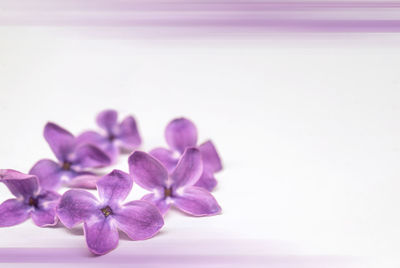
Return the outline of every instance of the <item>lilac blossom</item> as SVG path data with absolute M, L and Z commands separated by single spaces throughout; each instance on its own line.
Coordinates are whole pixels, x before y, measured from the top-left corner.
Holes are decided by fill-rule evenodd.
M 165 130 L 165 137 L 170 149 L 160 148 L 156 148 L 149 152 L 151 155 L 159 160 L 167 169 L 171 173 L 176 166 L 181 155 L 187 147 L 197 147 L 201 152 L 203 163 L 203 174 L 195 185 L 206 189 L 210 191 L 214 189 L 217 184 L 214 174 L 215 173 L 222 170 L 222 165 L 221 160 L 212 141 L 209 140 L 197 146 L 197 129 L 193 122 L 185 118 L 178 118 L 171 121 L 167 126 Z
M 74 187 L 93 188 L 93 184 L 97 177 L 94 173 L 87 171 L 88 168 L 98 168 L 110 165 L 111 161 L 107 154 L 94 145 L 88 144 L 79 144 L 76 138 L 68 131 L 53 123 L 47 123 L 44 129 L 44 137 L 58 160 L 57 162 L 49 159 L 43 159 L 38 161 L 31 169 L 29 173 L 37 176 L 40 184 L 42 188 L 51 190 L 56 189 L 63 184 L 69 184 Z
M 0 227 L 6 227 L 15 225 L 23 222 L 30 217 L 37 226 L 41 227 L 54 225 L 57 223 L 56 208 L 60 195 L 55 192 L 41 189 L 38 182 L 38 178 L 33 175 L 24 174 L 14 170 L 6 169 L 7 170 L 2 169 L 0 172 L 0 182 L 4 183 L 16 198 L 9 199 L 3 202 L 0 206 Z
M 202 175 L 203 167 L 200 150 L 188 147 L 183 153 L 172 173 L 169 175 L 167 169 L 155 158 L 145 152 L 135 151 L 128 159 L 130 171 L 136 183 L 143 188 L 153 192 L 144 196 L 142 199 L 151 202 L 157 206 L 162 214 L 165 214 L 172 205 L 184 212 L 194 216 L 206 216 L 220 213 L 221 209 L 214 197 L 208 190 L 200 187 L 194 186 Z
M 89 143 L 97 146 L 107 153 L 114 163 L 121 152 L 131 152 L 138 147 L 139 147 L 142 141 L 140 136 L 136 122 L 133 116 L 127 116 L 118 124 L 118 113 L 114 110 L 104 110 L 97 115 L 96 122 L 102 130 L 101 134 L 95 131 L 87 131 L 78 136 L 77 138 L 80 143 Z
M 157 208 L 148 202 L 144 201 L 133 201 L 123 204 L 122 203 L 131 191 L 133 181 L 129 174 L 116 170 L 98 180 L 97 187 L 100 201 L 93 195 L 87 191 L 75 189 L 67 191 L 62 197 L 57 208 L 57 214 L 60 220 L 67 228 L 71 228 L 77 224 L 83 222 L 84 224 L 84 232 L 88 248 L 93 254 L 102 255 L 116 248 L 118 244 L 119 236 L 118 229 L 124 232 L 133 240 L 140 240 L 147 239 L 153 236 L 160 230 L 164 223 L 163 219 Z

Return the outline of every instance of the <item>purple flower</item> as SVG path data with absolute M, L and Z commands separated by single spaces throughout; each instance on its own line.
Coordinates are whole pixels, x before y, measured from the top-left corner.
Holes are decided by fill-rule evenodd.
M 162 214 L 165 214 L 170 207 L 172 205 L 184 212 L 194 216 L 203 216 L 212 215 L 220 213 L 221 209 L 217 202 L 210 192 L 203 188 L 194 186 L 197 182 L 202 174 L 203 169 L 202 164 L 201 154 L 199 150 L 195 148 L 187 148 L 178 162 L 176 167 L 170 176 L 166 169 L 157 159 L 146 153 L 139 151 L 135 151 L 128 159 L 130 171 L 136 183 L 145 189 L 153 191 L 153 193 L 145 195 L 142 199 L 153 203 L 159 208 Z
M 141 240 L 149 238 L 153 236 L 160 230 L 164 223 L 162 217 L 157 208 L 148 202 L 142 201 L 134 201 L 123 204 L 121 204 L 126 198 L 131 190 L 133 182 L 129 175 L 121 171 L 115 170 L 98 180 L 97 185 L 98 193 L 100 197 L 100 201 L 90 193 L 84 190 L 69 190 L 63 195 L 57 208 L 57 214 L 60 220 L 66 227 L 71 228 L 80 222 L 84 222 L 84 231 L 88 248 L 93 254 L 102 255 L 116 248 L 118 244 L 119 237 L 118 228 L 125 233 L 133 240 Z
M 197 130 L 195 125 L 189 120 L 185 118 L 178 118 L 171 121 L 167 126 L 165 130 L 165 137 L 170 149 L 160 148 L 153 149 L 150 154 L 159 160 L 167 169 L 171 173 L 177 165 L 179 157 L 187 147 L 196 147 L 197 145 Z M 217 183 L 216 179 L 214 177 L 214 173 L 222 170 L 222 163 L 214 145 L 210 139 L 197 147 L 201 153 L 203 162 L 203 174 L 195 185 L 206 189 L 210 191 L 214 189 Z
M 83 145 L 78 144 L 77 139 L 68 131 L 53 123 L 47 123 L 44 129 L 44 137 L 58 160 L 58 162 L 47 159 L 39 160 L 32 168 L 29 173 L 37 176 L 40 184 L 42 188 L 52 190 L 57 188 L 63 183 L 70 183 L 72 178 L 76 178 L 79 176 L 92 177 L 96 177 L 96 175 L 85 170 L 88 168 L 97 168 L 109 165 L 111 162 L 110 158 L 101 150 L 95 146 L 87 144 Z M 90 180 L 79 180 L 80 185 L 75 184 L 74 186 L 79 187 L 79 186 L 91 188 L 92 184 Z
M 24 174 L 14 170 L 4 170 L 0 170 L 0 181 L 5 184 L 16 198 L 9 199 L 3 202 L 0 206 L 0 227 L 6 227 L 15 225 L 23 222 L 31 216 L 35 224 L 40 227 L 55 225 L 57 222 L 56 211 L 55 211 L 60 195 L 55 192 L 44 190 L 39 187 L 38 178 L 33 175 Z
M 87 143 L 96 145 L 107 153 L 114 163 L 121 151 L 130 153 L 141 144 L 141 139 L 134 116 L 127 116 L 119 124 L 117 120 L 119 116 L 115 110 L 105 110 L 98 114 L 96 121 L 98 125 L 103 131 L 103 133 L 99 133 L 94 131 L 87 131 L 78 136 L 77 138 L 81 144 Z

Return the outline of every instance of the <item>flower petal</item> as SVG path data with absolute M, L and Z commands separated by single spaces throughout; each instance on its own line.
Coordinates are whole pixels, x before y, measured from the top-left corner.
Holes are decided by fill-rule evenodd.
M 72 188 L 79 188 L 95 190 L 98 187 L 96 186 L 97 182 L 101 177 L 93 173 L 88 172 L 84 173 L 83 172 L 80 174 L 73 178 L 69 181 L 65 183 L 65 186 Z
M 89 144 L 93 145 L 97 147 L 107 154 L 108 156 L 112 161 L 114 163 L 117 159 L 119 155 L 119 149 L 115 144 L 115 143 L 109 140 L 109 139 L 94 131 L 86 131 L 79 135 L 76 139 L 79 146 Z
M 205 189 L 209 191 L 212 191 L 215 187 L 217 185 L 217 181 L 214 176 L 212 172 L 209 172 L 203 171 L 203 173 L 200 178 L 196 183 L 194 186 L 197 186 Z
M 75 138 L 78 145 L 90 144 L 98 146 L 103 144 L 107 142 L 107 140 L 105 137 L 98 133 L 94 131 L 85 131 Z
M 97 187 L 99 194 L 100 198 L 104 203 L 111 204 L 117 204 L 122 201 L 126 199 L 132 188 L 133 182 L 132 178 L 126 173 L 122 171 L 118 170 L 113 170 L 112 172 L 106 175 L 99 179 L 97 183 Z
M 51 191 L 45 191 L 40 194 L 37 198 L 38 202 L 38 207 L 33 210 L 31 214 L 32 219 L 36 225 L 40 227 L 49 226 L 53 226 L 58 222 L 56 214 L 56 209 L 58 202 L 61 197 L 58 193 Z
M 144 189 L 151 190 L 163 188 L 165 186 L 168 179 L 168 172 L 160 162 L 148 154 L 144 152 L 139 151 L 135 151 L 128 159 L 130 173 L 133 177 L 134 181 L 135 182 Z
M 185 188 L 183 194 L 174 197 L 174 205 L 181 210 L 191 215 L 196 216 L 205 216 L 214 215 L 220 213 L 221 209 L 219 205 L 213 195 L 206 190 L 199 187 L 191 186 Z
M 73 161 L 75 166 L 76 165 L 82 168 L 98 168 L 107 166 L 111 164 L 111 160 L 107 155 L 106 153 L 105 153 L 97 147 L 93 145 L 89 144 L 79 146 L 76 151 L 76 159 Z
M 119 239 L 119 235 L 118 230 L 112 221 L 110 217 L 106 218 L 102 217 L 103 218 L 96 218 L 96 220 L 85 221 L 84 226 L 84 230 L 86 241 L 88 247 L 91 252 L 97 255 L 103 255 L 116 248 L 118 244 Z
M 163 148 L 156 148 L 152 150 L 148 153 L 151 155 L 161 162 L 168 171 L 170 173 L 173 171 L 177 164 L 179 159 L 178 160 L 175 156 L 174 158 L 174 152 L 170 150 Z
M 195 148 L 187 148 L 182 156 L 173 172 L 170 176 L 173 182 L 173 186 L 175 189 L 182 186 L 191 185 L 195 184 L 199 179 L 202 174 L 203 169 L 202 164 L 201 154 L 199 150 Z
M 113 133 L 113 130 L 117 124 L 118 113 L 114 110 L 105 110 L 101 112 L 100 112 L 96 118 L 96 121 L 98 125 L 109 133 Z
M 59 188 L 61 185 L 61 178 L 63 175 L 63 173 L 59 164 L 51 160 L 47 159 L 42 159 L 37 162 L 31 169 L 29 173 L 37 176 L 41 187 L 43 189 L 53 190 Z
M 222 163 L 218 153 L 213 143 L 210 140 L 205 142 L 198 147 L 202 155 L 204 169 L 207 170 L 214 172 L 217 172 L 222 170 Z
M 196 146 L 197 142 L 197 130 L 194 124 L 189 120 L 185 118 L 178 118 L 171 121 L 167 126 L 165 132 L 165 137 L 168 144 L 171 148 L 180 152 L 182 154 L 187 147 L 191 147 Z
M 2 169 L 0 172 L 0 181 L 4 183 L 8 188 L 13 195 L 17 197 L 23 198 L 25 199 L 37 194 L 39 190 L 38 178 L 34 175 L 25 174 L 14 170 L 8 169 Z
M 6 227 L 16 225 L 23 222 L 27 219 L 29 218 L 29 213 L 30 207 L 22 202 L 17 200 L 18 199 L 9 199 L 5 201 L 0 205 L 0 227 Z
M 73 151 L 75 144 L 75 138 L 71 133 L 57 125 L 50 122 L 45 125 L 44 131 L 44 137 L 48 143 L 58 160 L 62 161 L 66 160 L 69 154 Z
M 141 142 L 142 142 L 138 129 L 136 121 L 133 116 L 127 116 L 119 125 L 119 133 L 118 138 L 121 143 L 120 145 L 122 149 L 126 150 L 127 151 L 131 151 L 140 146 Z
M 76 189 L 67 191 L 63 194 L 57 207 L 57 214 L 62 223 L 67 227 L 71 228 L 75 225 L 94 216 L 101 214 L 101 212 L 98 208 L 99 204 L 98 200 L 90 193 L 84 190 L 74 190 Z
M 156 193 L 149 193 L 151 194 L 147 194 L 142 197 L 141 200 L 146 201 L 151 203 L 158 208 L 161 214 L 164 215 L 166 215 L 165 214 L 171 206 L 171 204 L 167 202 L 167 200 L 163 197 L 159 197 L 161 196 L 154 194 Z
M 140 240 L 147 239 L 155 235 L 161 228 L 164 224 L 163 218 L 159 211 L 155 206 L 148 202 L 144 201 L 132 201 L 122 206 L 119 210 L 114 213 L 113 217 L 116 221 L 118 228 L 127 234 L 131 239 L 136 240 Z

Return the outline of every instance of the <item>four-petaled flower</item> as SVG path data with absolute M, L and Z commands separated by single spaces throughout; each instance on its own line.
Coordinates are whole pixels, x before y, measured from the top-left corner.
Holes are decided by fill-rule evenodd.
M 97 123 L 104 133 L 100 133 L 93 131 L 86 131 L 79 135 L 77 138 L 79 142 L 85 144 L 89 143 L 97 146 L 107 153 L 113 162 L 115 162 L 120 152 L 121 151 L 129 153 L 141 145 L 141 139 L 136 122 L 133 116 L 127 116 L 118 124 L 118 113 L 114 110 L 105 110 L 100 112 L 96 118 Z
M 171 149 L 160 148 L 156 148 L 149 152 L 151 155 L 159 160 L 167 169 L 171 174 L 178 163 L 179 157 L 187 147 L 196 147 L 197 145 L 197 130 L 195 125 L 189 120 L 185 118 L 178 118 L 171 121 L 167 126 L 165 130 L 165 135 L 166 141 L 170 148 Z M 199 180 L 195 185 L 206 189 L 210 191 L 214 189 L 217 183 L 216 179 L 214 177 L 214 173 L 222 170 L 222 163 L 214 145 L 210 139 L 197 147 L 201 153 L 203 162 L 203 172 Z
M 0 206 L 0 227 L 12 226 L 23 222 L 31 216 L 32 219 L 35 224 L 40 227 L 56 225 L 57 221 L 56 212 L 56 207 L 60 198 L 59 194 L 55 192 L 41 189 L 38 182 L 38 178 L 33 175 L 24 174 L 17 171 L 8 169 L 9 170 L 0 170 L 0 182 L 2 182 L 8 187 L 10 191 L 16 198 L 5 200 Z
M 29 173 L 37 176 L 39 180 L 41 187 L 45 189 L 57 189 L 62 183 L 69 184 L 76 187 L 89 188 L 95 187 L 94 183 L 95 179 L 91 180 L 90 177 L 97 178 L 96 174 L 86 171 L 87 168 L 93 168 L 104 167 L 110 165 L 111 161 L 107 154 L 97 147 L 90 144 L 80 144 L 74 136 L 68 131 L 53 123 L 47 123 L 44 129 L 44 137 L 58 160 L 58 163 L 49 159 L 43 159 L 38 161 L 32 168 Z M 85 179 L 79 179 L 80 176 Z M 75 178 L 78 180 L 70 180 Z
M 143 188 L 154 192 L 144 196 L 142 199 L 153 203 L 159 208 L 162 214 L 165 214 L 171 205 L 173 205 L 182 211 L 194 216 L 201 216 L 212 215 L 220 213 L 221 209 L 217 202 L 210 192 L 203 188 L 194 186 L 197 182 L 202 174 L 203 170 L 202 157 L 200 151 L 195 148 L 187 148 L 178 162 L 171 174 L 169 175 L 167 169 L 156 159 L 147 153 L 139 151 L 135 151 L 128 159 L 130 172 L 133 176 L 135 182 Z
M 88 248 L 95 254 L 99 255 L 104 254 L 116 248 L 119 238 L 118 228 L 125 233 L 133 240 L 140 240 L 149 238 L 155 235 L 160 229 L 164 223 L 162 216 L 156 207 L 145 201 L 134 201 L 123 204 L 121 204 L 126 198 L 131 190 L 133 182 L 131 176 L 121 171 L 115 170 L 98 180 L 97 185 L 98 193 L 100 197 L 100 201 L 89 192 L 82 190 L 69 190 L 63 195 L 57 208 L 57 214 L 60 220 L 66 227 L 71 228 L 80 222 L 84 222 L 84 231 Z

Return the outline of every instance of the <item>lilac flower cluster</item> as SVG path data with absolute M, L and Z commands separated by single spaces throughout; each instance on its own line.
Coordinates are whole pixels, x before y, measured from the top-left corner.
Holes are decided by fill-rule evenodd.
M 217 184 L 214 174 L 222 169 L 221 160 L 211 140 L 197 145 L 197 129 L 190 120 L 183 118 L 172 120 L 165 129 L 165 137 L 169 148 L 155 148 L 148 153 L 136 150 L 141 144 L 142 140 L 134 117 L 128 116 L 118 123 L 118 113 L 113 110 L 106 110 L 98 114 L 96 121 L 102 132 L 87 131 L 75 136 L 55 123 L 47 123 L 44 129 L 44 137 L 54 154 L 57 160 L 43 159 L 38 161 L 27 174 L 9 169 L 0 169 L 0 181 L 4 183 L 15 197 L 5 201 L 0 206 L 0 227 L 12 226 L 23 222 L 30 217 L 38 227 L 55 226 L 59 221 L 69 229 L 83 222 L 84 233 L 89 250 L 96 255 L 102 255 L 116 248 L 118 244 L 120 230 L 133 240 L 141 240 L 151 238 L 160 231 L 164 224 L 164 215 L 172 206 L 192 216 L 208 216 L 221 213 L 221 209 L 211 192 Z M 117 169 L 102 177 L 96 169 L 107 167 L 115 163 L 121 153 L 130 153 L 128 160 L 129 174 Z M 131 190 L 134 182 L 151 193 L 144 195 L 141 200 L 125 201 Z M 57 192 L 63 187 L 73 188 L 61 195 Z M 97 189 L 99 199 L 87 190 Z

